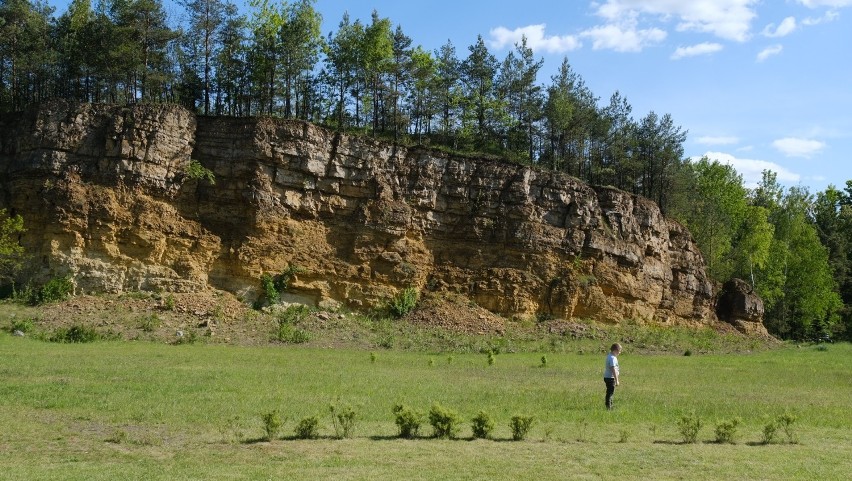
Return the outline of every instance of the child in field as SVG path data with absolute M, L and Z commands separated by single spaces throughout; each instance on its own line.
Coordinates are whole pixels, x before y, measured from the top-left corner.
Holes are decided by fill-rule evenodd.
M 608 410 L 612 410 L 612 399 L 615 389 L 615 387 L 619 385 L 619 365 L 617 357 L 623 349 L 619 343 L 615 343 L 611 347 L 610 353 L 607 355 L 605 365 L 604 376 L 604 380 L 606 387 L 605 405 Z

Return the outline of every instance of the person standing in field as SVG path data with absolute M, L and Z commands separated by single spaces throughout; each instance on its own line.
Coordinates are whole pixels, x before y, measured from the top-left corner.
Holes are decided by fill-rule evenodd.
M 621 345 L 618 343 L 614 343 L 611 347 L 610 352 L 606 358 L 604 373 L 604 380 L 606 387 L 605 403 L 607 410 L 612 410 L 612 399 L 615 391 L 615 387 L 619 385 L 619 365 L 617 356 L 621 353 L 622 349 Z

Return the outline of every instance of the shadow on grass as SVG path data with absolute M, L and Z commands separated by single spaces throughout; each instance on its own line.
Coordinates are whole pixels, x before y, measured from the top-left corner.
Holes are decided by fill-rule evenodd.
M 401 440 L 424 441 L 444 440 L 462 442 L 485 441 L 496 442 L 520 442 L 511 438 L 479 438 L 471 436 L 466 437 L 442 438 L 431 436 L 401 437 L 397 435 L 383 435 L 385 436 L 375 435 L 367 438 L 374 441 L 392 441 Z
M 318 436 L 309 438 L 305 438 L 294 436 L 288 436 L 276 437 L 271 440 L 265 437 L 254 438 L 242 440 L 240 444 L 248 445 L 274 442 L 279 441 L 289 442 L 296 441 L 306 441 L 329 440 L 340 440 L 347 439 L 329 435 Z M 348 438 L 352 440 L 352 437 Z

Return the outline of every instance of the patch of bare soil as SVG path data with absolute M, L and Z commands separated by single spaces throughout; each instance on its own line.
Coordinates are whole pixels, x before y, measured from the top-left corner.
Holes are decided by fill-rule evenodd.
M 118 295 L 82 295 L 63 302 L 49 304 L 39 308 L 38 325 L 47 332 L 76 325 L 92 327 L 103 333 L 127 340 L 137 339 L 168 342 L 181 342 L 205 337 L 210 342 L 250 345 L 268 343 L 273 323 L 269 316 L 265 317 L 227 292 L 211 291 L 191 293 L 155 293 L 137 292 Z
M 412 324 L 430 327 L 437 327 L 458 333 L 482 335 L 489 334 L 504 334 L 506 327 L 506 320 L 479 306 L 462 296 L 451 294 L 426 294 L 420 301 L 415 309 L 404 318 Z

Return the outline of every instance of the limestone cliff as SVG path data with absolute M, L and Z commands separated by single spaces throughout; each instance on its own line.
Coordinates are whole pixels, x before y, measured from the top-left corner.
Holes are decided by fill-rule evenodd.
M 406 148 L 355 136 L 340 134 L 306 123 L 263 118 L 204 118 L 175 106 L 122 107 L 58 102 L 0 120 L 0 206 L 24 216 L 28 229 L 22 241 L 35 258 L 30 274 L 46 277 L 71 273 L 79 292 L 155 289 L 182 291 L 219 288 L 250 299 L 257 295 L 261 273 L 279 273 L 291 264 L 301 268 L 287 294 L 310 303 L 339 302 L 355 308 L 371 306 L 405 287 L 460 292 L 487 309 L 500 314 L 590 318 L 614 322 L 624 319 L 691 324 L 715 320 L 712 286 L 695 243 L 681 225 L 664 217 L 653 202 L 612 188 L 589 186 L 569 176 L 501 162 L 456 156 L 420 148 Z M 185 175 L 192 159 L 215 173 L 215 184 Z

